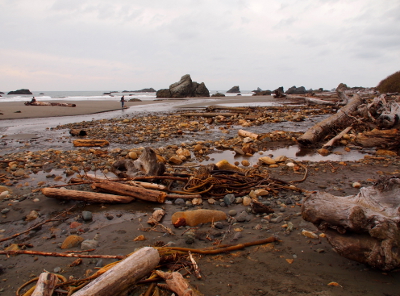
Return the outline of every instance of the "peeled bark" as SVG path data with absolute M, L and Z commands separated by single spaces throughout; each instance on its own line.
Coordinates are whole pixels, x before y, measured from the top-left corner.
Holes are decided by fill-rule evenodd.
M 44 272 L 42 273 L 41 273 L 35 289 L 31 295 L 34 296 L 49 296 L 53 295 L 53 292 L 57 283 L 58 283 L 58 279 L 56 275 L 48 272 Z
M 132 196 L 126 196 L 107 194 L 97 193 L 85 191 L 69 190 L 65 189 L 47 188 L 43 188 L 41 191 L 45 196 L 58 199 L 74 200 L 85 201 L 95 203 L 129 203 L 135 200 Z
M 306 146 L 320 141 L 327 135 L 331 132 L 333 128 L 341 129 L 346 127 L 352 124 L 354 120 L 352 116 L 351 118 L 352 113 L 356 111 L 363 101 L 356 93 L 350 100 L 347 105 L 343 107 L 335 114 L 316 124 L 308 130 L 301 136 L 297 139 L 299 143 Z
M 84 287 L 71 295 L 74 296 L 87 296 L 91 295 L 102 296 L 108 296 L 112 295 L 114 296 L 125 295 L 124 293 L 134 284 L 155 269 L 158 264 L 160 259 L 158 251 L 156 249 L 149 247 L 144 247 L 117 264 Z
M 309 195 L 305 200 L 302 207 L 302 215 L 305 220 L 311 222 L 319 228 L 324 231 L 330 243 L 339 254 L 347 258 L 358 261 L 383 270 L 391 270 L 400 266 L 400 178 L 392 178 L 380 179 L 375 186 L 360 189 L 358 194 L 350 196 L 342 197 L 323 192 L 316 192 Z

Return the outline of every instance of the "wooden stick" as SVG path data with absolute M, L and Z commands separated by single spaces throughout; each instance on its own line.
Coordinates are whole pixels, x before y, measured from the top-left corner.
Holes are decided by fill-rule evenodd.
M 239 131 L 238 129 L 238 135 L 244 137 L 249 137 L 256 140 L 258 139 L 259 135 L 251 132 L 240 129 Z
M 190 286 L 190 285 L 183 277 L 179 272 L 172 272 L 172 273 L 160 271 L 161 270 L 156 270 L 156 273 L 166 281 L 168 288 L 169 289 L 174 292 L 179 296 L 192 296 L 201 295 L 201 294 Z
M 36 287 L 31 296 L 50 296 L 52 295 L 56 285 L 58 282 L 58 277 L 54 274 L 46 272 L 44 272 L 40 274 L 39 279 L 36 285 Z
M 76 200 L 83 201 L 102 203 L 129 203 L 135 200 L 132 196 L 126 196 L 107 194 L 97 193 L 85 191 L 69 190 L 65 189 L 47 188 L 43 188 L 41 191 L 45 196 L 58 199 Z
M 108 255 L 87 255 L 83 254 L 67 253 L 47 252 L 36 251 L 22 250 L 17 250 L 15 251 L 0 251 L 0 255 L 17 255 L 21 254 L 30 255 L 49 256 L 54 257 L 66 257 L 87 258 L 93 258 L 112 259 L 118 259 L 120 260 L 126 258 L 126 256 Z
M 191 261 L 193 265 L 194 272 L 197 279 L 201 279 L 202 277 L 200 273 L 200 269 L 199 268 L 190 251 L 189 250 L 188 254 Z
M 336 141 L 340 140 L 340 139 L 352 129 L 352 126 L 350 126 L 348 127 L 342 131 L 337 135 L 330 140 L 325 144 L 324 143 L 323 148 L 325 148 L 332 147 Z

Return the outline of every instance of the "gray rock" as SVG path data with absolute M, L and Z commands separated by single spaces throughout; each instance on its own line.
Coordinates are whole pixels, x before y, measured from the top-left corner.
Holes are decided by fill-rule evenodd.
M 98 241 L 96 240 L 85 240 L 83 241 L 82 241 L 81 245 L 81 249 L 86 250 L 86 249 L 90 249 L 97 248 L 98 244 Z
M 9 208 L 5 208 L 1 210 L 1 214 L 6 214 L 11 210 Z
M 239 222 L 243 222 L 247 221 L 247 216 L 248 216 L 246 212 L 244 211 L 242 211 L 236 218 L 237 221 Z
M 215 222 L 214 224 L 215 228 L 219 229 L 223 229 L 224 227 L 223 223 L 221 222 Z
M 93 212 L 87 211 L 82 211 L 82 217 L 84 221 L 92 221 L 93 218 L 92 213 Z
M 175 204 L 177 205 L 181 205 L 185 204 L 185 200 L 181 198 L 179 198 L 175 200 Z
M 226 205 L 231 205 L 235 200 L 235 195 L 233 194 L 228 194 L 224 196 L 224 199 L 223 199 Z

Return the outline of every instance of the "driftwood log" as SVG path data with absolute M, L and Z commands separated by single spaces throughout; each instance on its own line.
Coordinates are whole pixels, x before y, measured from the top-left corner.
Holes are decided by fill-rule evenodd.
M 374 186 L 361 188 L 359 193 L 355 195 L 342 197 L 323 192 L 315 192 L 309 195 L 305 200 L 302 207 L 302 217 L 307 221 L 311 222 L 325 233 L 329 242 L 338 253 L 347 258 L 387 271 L 400 267 L 400 178 L 381 178 Z
M 32 102 L 33 101 L 30 101 L 23 103 L 28 106 L 53 106 L 70 107 L 76 107 L 76 104 L 66 103 L 47 102 L 40 102 L 36 101 Z
M 107 146 L 109 145 L 109 141 L 101 139 L 95 140 L 97 139 L 78 139 L 73 141 L 73 145 L 76 147 L 102 147 Z
M 116 182 L 108 181 L 104 181 L 98 182 L 92 184 L 92 189 L 97 190 L 103 191 L 115 194 L 118 194 L 130 197 L 153 202 L 164 203 L 167 195 L 167 193 L 162 191 L 147 189 L 140 187 L 123 184 Z
M 309 129 L 301 136 L 297 139 L 299 143 L 305 146 L 313 144 L 320 141 L 334 129 L 341 129 L 345 128 L 353 123 L 355 119 L 352 115 L 362 103 L 363 101 L 359 95 L 355 94 L 344 107 L 343 107 L 335 114 L 329 117 L 324 120 L 319 122 Z
M 356 136 L 355 141 L 358 145 L 365 147 L 394 148 L 397 148 L 400 144 L 400 132 L 398 129 L 384 130 L 375 129 L 362 133 L 360 133 Z
M 52 188 L 43 188 L 41 191 L 45 196 L 58 199 L 74 200 L 85 201 L 95 203 L 129 203 L 135 200 L 135 198 L 131 196 L 125 195 L 126 196 L 99 193 L 84 191 L 73 190 Z
M 73 294 L 72 296 L 80 296 L 97 295 L 95 296 L 125 295 L 126 291 L 134 284 L 155 269 L 159 263 L 160 259 L 158 251 L 156 249 L 149 247 L 144 247 L 128 257 L 110 269 L 90 283 Z
M 34 290 L 31 296 L 49 296 L 53 295 L 53 292 L 57 283 L 58 283 L 58 278 L 55 274 L 47 272 L 44 272 L 40 274 L 38 281 Z

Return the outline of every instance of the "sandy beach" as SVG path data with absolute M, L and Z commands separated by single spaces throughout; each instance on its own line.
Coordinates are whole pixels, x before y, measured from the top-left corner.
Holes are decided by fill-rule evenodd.
M 121 110 L 121 107 L 119 99 L 112 99 L 108 100 L 90 100 L 67 102 L 76 104 L 76 107 L 48 106 L 27 106 L 22 102 L 0 102 L 0 120 L 5 119 L 14 119 L 37 118 L 93 114 Z M 198 107 L 216 104 L 231 104 L 249 102 L 262 104 L 262 103 L 276 101 L 270 96 L 237 96 L 233 97 L 211 98 L 168 99 L 162 99 L 150 101 L 143 101 L 125 102 L 125 107 L 131 110 L 138 106 L 161 104 L 165 104 L 167 109 L 169 105 L 173 105 L 176 107 L 182 106 L 189 107 Z M 66 103 L 66 101 L 51 101 L 54 102 L 59 102 Z M 146 111 L 152 111 L 150 108 Z

